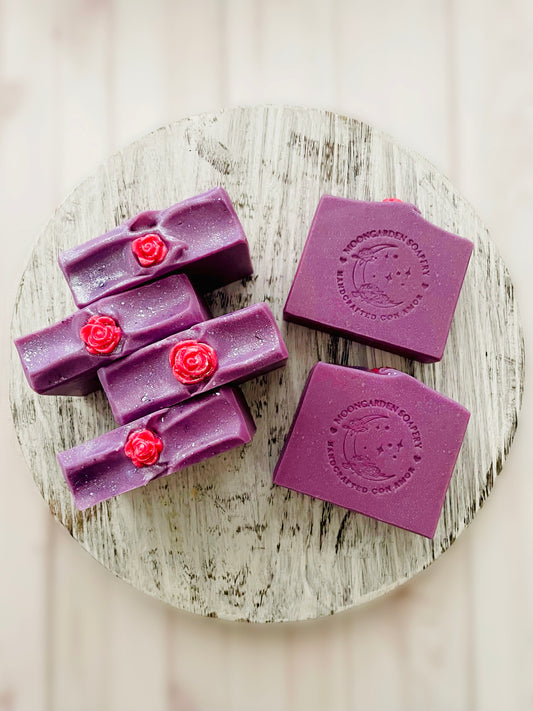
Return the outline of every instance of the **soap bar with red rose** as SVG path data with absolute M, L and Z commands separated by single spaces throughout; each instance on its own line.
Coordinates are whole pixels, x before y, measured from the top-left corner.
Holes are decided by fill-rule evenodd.
M 142 212 L 110 231 L 85 243 L 65 251 L 59 255 L 59 263 L 78 307 L 82 307 L 100 298 L 121 292 L 172 272 L 183 271 L 192 279 L 196 288 L 207 291 L 229 283 L 251 274 L 253 270 L 250 259 L 248 242 L 230 199 L 225 190 L 218 187 L 205 193 L 188 199 L 163 210 Z
M 57 457 L 65 478 L 73 494 L 76 507 L 81 510 L 144 485 L 155 479 L 160 478 L 251 441 L 255 431 L 255 425 L 239 389 L 227 387 L 173 407 L 161 410 L 61 453 Z
M 85 395 L 101 387 L 96 372 L 102 367 L 172 333 L 210 318 L 210 314 L 184 274 L 176 274 L 118 295 L 99 300 L 62 321 L 37 332 L 18 338 L 15 342 L 28 383 L 37 393 L 60 395 Z
M 320 201 L 284 309 L 284 318 L 289 321 L 324 330 L 426 362 L 434 362 L 442 358 L 452 320 L 473 247 L 470 241 L 439 228 L 424 219 L 414 205 L 395 200 L 376 202 L 357 201 L 326 195 Z
M 371 371 L 318 362 L 311 371 L 274 474 L 276 484 L 338 505 L 430 538 L 434 536 L 448 486 L 463 440 L 470 415 L 464 407 L 405 373 L 388 368 Z
M 284 365 L 288 357 L 288 353 L 271 311 L 266 304 L 257 304 L 235 312 L 219 316 L 139 350 L 126 358 L 97 372 L 108 398 L 113 414 L 120 425 L 156 410 L 181 402 L 196 395 L 230 383 L 242 382 Z

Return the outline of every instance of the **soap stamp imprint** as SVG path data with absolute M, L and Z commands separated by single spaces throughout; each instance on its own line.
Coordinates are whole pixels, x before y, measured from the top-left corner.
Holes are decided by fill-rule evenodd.
M 430 286 L 431 271 L 427 257 L 417 242 L 402 232 L 386 229 L 369 231 L 357 236 L 345 246 L 339 258 L 340 265 L 336 273 L 336 286 L 345 304 L 357 315 L 373 321 L 390 321 L 402 318 L 413 311 L 423 300 L 425 292 Z
M 416 472 L 417 467 L 423 458 L 423 445 L 420 430 L 409 412 L 392 402 L 380 399 L 368 399 L 352 403 L 336 415 L 329 429 L 330 436 L 327 442 L 327 459 L 337 478 L 348 487 L 364 494 L 379 495 L 392 494 L 407 484 Z

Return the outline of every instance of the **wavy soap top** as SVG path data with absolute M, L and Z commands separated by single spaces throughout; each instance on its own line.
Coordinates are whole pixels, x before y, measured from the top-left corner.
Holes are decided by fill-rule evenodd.
M 183 271 L 197 280 L 200 289 L 209 290 L 251 274 L 252 270 L 247 240 L 229 196 L 223 188 L 217 187 L 207 192 L 188 199 L 163 210 L 148 210 L 134 216 L 108 232 L 59 254 L 59 264 L 72 292 L 76 306 L 83 307 L 97 299 L 115 294 L 175 271 Z

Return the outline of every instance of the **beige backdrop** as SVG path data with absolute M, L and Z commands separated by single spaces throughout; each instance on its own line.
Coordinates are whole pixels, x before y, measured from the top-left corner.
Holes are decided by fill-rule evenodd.
M 447 554 L 422 575 L 393 594 L 369 606 L 320 621 L 289 626 L 246 626 L 193 617 L 156 603 L 118 581 L 87 555 L 53 520 L 33 484 L 17 444 L 7 406 L 8 329 L 17 283 L 36 237 L 59 201 L 110 152 L 161 124 L 183 116 L 228 105 L 265 102 L 313 105 L 352 114 L 382 128 L 433 160 L 472 201 L 488 225 L 514 277 L 521 306 L 528 353 L 533 341 L 533 225 L 533 4 L 528 0 L 419 0 L 366 2 L 341 0 L 0 0 L 0 178 L 2 326 L 0 438 L 3 458 L 0 499 L 0 711 L 272 711 L 419 710 L 520 711 L 533 708 L 533 470 L 530 450 L 533 404 L 527 381 L 521 420 L 513 449 L 485 509 Z

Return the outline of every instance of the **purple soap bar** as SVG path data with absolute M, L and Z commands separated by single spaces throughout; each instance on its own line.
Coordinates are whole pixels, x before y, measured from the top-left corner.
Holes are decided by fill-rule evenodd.
M 370 202 L 356 201 L 325 195 L 320 200 L 284 310 L 286 320 L 335 333 L 425 362 L 434 362 L 442 358 L 452 319 L 473 247 L 471 242 L 439 228 L 425 220 L 415 206 L 398 201 Z
M 166 476 L 186 467 L 251 441 L 255 431 L 255 426 L 242 395 L 235 387 L 222 389 L 177 406 L 159 411 L 57 455 L 60 466 L 74 497 L 76 507 L 82 510 L 115 496 L 145 485 L 152 480 Z
M 34 333 L 18 338 L 15 342 L 27 380 L 31 388 L 41 394 L 68 395 L 85 395 L 101 387 L 96 372 L 102 367 L 172 333 L 210 318 L 210 314 L 193 289 L 186 275 L 176 274 L 139 288 L 100 300 L 56 324 Z
M 464 436 L 470 415 L 465 408 L 404 373 L 388 368 L 380 368 L 377 372 L 328 364 L 319 362 L 311 371 L 288 436 L 274 473 L 274 483 L 341 506 L 433 539 L 449 483 Z
M 284 365 L 288 357 L 288 353 L 271 311 L 266 304 L 257 304 L 207 321 L 139 350 L 128 357 L 99 371 L 98 375 L 109 400 L 114 417 L 120 425 L 159 409 L 170 406 L 199 394 L 230 383 L 239 383 Z
M 71 290 L 77 306 L 82 307 L 100 298 L 121 292 L 174 271 L 183 271 L 190 276 L 196 286 L 203 290 L 213 289 L 251 274 L 253 270 L 247 240 L 226 190 L 219 187 L 162 210 L 142 212 L 110 231 L 83 244 L 63 252 L 59 256 L 59 263 Z

